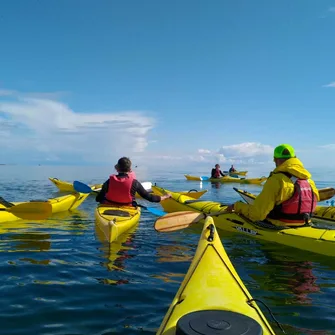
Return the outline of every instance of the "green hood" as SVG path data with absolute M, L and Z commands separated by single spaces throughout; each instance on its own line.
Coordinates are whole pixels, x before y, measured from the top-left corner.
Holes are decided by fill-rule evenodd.
M 300 179 L 309 179 L 311 178 L 311 174 L 305 169 L 301 161 L 297 158 L 290 158 L 283 163 L 274 170 L 273 173 L 283 172 L 287 172 Z

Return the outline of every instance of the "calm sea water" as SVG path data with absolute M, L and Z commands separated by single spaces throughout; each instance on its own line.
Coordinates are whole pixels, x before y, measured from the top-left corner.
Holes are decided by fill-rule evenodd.
M 101 242 L 95 234 L 94 211 L 96 204 L 94 197 L 90 196 L 76 211 L 53 215 L 52 219 L 38 224 L 21 221 L 1 224 L 0 229 L 0 289 L 1 293 L 0 316 L 0 334 L 155 334 L 188 268 L 198 242 L 199 234 L 191 230 L 186 230 L 165 234 L 155 232 L 152 226 L 156 217 L 144 211 L 139 226 L 111 245 Z M 272 243 L 262 242 L 236 234 L 230 234 L 219 231 L 221 238 L 234 266 L 252 295 L 267 304 L 288 334 L 335 334 L 335 263 L 332 258 L 305 252 Z M 47 177 L 57 177 L 68 181 L 79 180 L 88 183 L 103 182 L 111 171 L 107 168 L 93 167 L 56 167 L 40 166 L 34 167 L 0 166 L 0 195 L 9 201 L 17 201 L 55 197 L 61 195 Z M 241 199 L 233 190 L 234 186 L 256 193 L 260 193 L 261 187 L 254 185 L 224 184 L 219 187 L 204 183 L 186 181 L 182 172 L 206 175 L 206 171 L 152 172 L 143 169 L 135 171 L 141 181 L 150 181 L 172 190 L 209 189 L 203 198 L 223 202 L 232 202 Z M 335 176 L 318 172 L 313 174 L 318 187 L 335 186 Z M 277 333 L 281 333 L 264 308 L 259 305 Z M 251 172 L 250 176 L 268 175 L 269 171 Z M 159 204 L 153 204 L 143 201 L 145 205 L 161 208 Z

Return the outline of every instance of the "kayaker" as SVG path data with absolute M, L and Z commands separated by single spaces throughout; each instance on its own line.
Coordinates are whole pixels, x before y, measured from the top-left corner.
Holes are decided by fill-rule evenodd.
M 232 164 L 230 170 L 229 168 L 229 173 L 236 172 L 236 170 Z
M 225 176 L 225 174 L 222 174 L 224 173 L 220 170 L 220 166 L 221 165 L 217 164 L 216 163 L 215 168 L 212 169 L 211 174 L 211 178 L 220 178 L 221 176 Z
M 166 199 L 170 198 L 171 194 L 161 196 L 152 194 L 146 191 L 140 182 L 135 178 L 134 174 L 131 170 L 131 163 L 130 159 L 126 157 L 121 157 L 115 167 L 115 168 L 118 173 L 117 175 L 111 175 L 108 180 L 105 181 L 102 187 L 100 192 L 97 194 L 96 199 L 97 202 L 108 204 L 125 205 L 134 205 L 136 191 L 141 197 L 151 202 L 159 202 Z
M 239 201 L 227 207 L 227 211 L 232 212 L 240 213 L 247 217 L 253 221 L 262 221 L 266 219 L 266 221 L 278 226 L 301 226 L 310 221 L 312 215 L 319 200 L 319 194 L 314 182 L 311 178 L 310 172 L 305 169 L 301 161 L 296 157 L 294 148 L 288 144 L 281 144 L 274 149 L 274 160 L 276 167 L 270 174 L 261 192 L 255 199 L 253 204 L 246 204 Z

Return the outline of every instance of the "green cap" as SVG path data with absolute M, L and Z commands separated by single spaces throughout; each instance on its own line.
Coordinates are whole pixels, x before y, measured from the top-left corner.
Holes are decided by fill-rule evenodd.
M 287 144 L 282 144 L 278 146 L 277 146 L 274 151 L 274 158 L 279 158 L 277 159 L 286 158 L 291 158 L 295 157 L 295 151 L 293 147 L 291 145 Z

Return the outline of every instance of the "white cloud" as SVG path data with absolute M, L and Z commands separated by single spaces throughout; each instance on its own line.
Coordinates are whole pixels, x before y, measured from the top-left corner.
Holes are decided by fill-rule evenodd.
M 0 96 L 8 96 L 12 95 L 16 93 L 16 91 L 10 90 L 0 89 Z
M 269 145 L 265 145 L 260 143 L 250 142 L 245 142 L 247 143 L 242 143 L 228 146 L 224 146 L 219 149 L 219 153 L 223 154 L 228 157 L 232 159 L 237 159 L 243 157 L 265 156 L 273 154 L 273 152 L 274 148 Z
M 319 148 L 326 149 L 330 149 L 331 150 L 335 149 L 335 144 L 325 144 L 327 145 L 323 145 L 319 146 Z
M 247 164 L 257 164 L 267 162 L 271 162 L 274 148 L 269 145 L 253 142 L 247 142 L 243 143 L 223 146 L 215 151 L 200 149 L 197 151 L 201 154 L 197 160 L 193 155 L 193 160 L 197 161 L 201 161 L 211 163 L 224 163 Z
M 147 136 L 149 132 L 155 125 L 155 120 L 144 113 L 139 111 L 129 111 L 98 113 L 81 113 L 75 112 L 64 103 L 51 99 L 59 94 L 42 94 L 43 98 L 36 93 L 34 98 L 32 94 L 17 94 L 15 101 L 8 101 L 0 100 L 0 132 L 11 136 L 0 136 L 0 144 L 2 148 L 11 149 L 12 153 L 27 150 L 31 158 L 34 156 L 45 159 L 56 160 L 66 156 L 89 161 L 98 161 L 107 162 L 121 155 L 131 155 L 137 152 L 143 152 L 148 144 Z
M 251 142 L 246 142 L 222 147 L 216 150 L 203 149 L 199 149 L 194 153 L 184 153 L 182 156 L 179 152 L 175 154 L 170 152 L 164 154 L 151 152 L 147 152 L 143 154 L 132 156 L 137 161 L 151 162 L 152 166 L 156 167 L 161 166 L 177 169 L 183 167 L 207 166 L 207 167 L 217 163 L 227 166 L 230 164 L 254 166 L 258 165 L 269 164 L 269 165 L 273 164 L 273 152 L 274 148 L 266 144 Z
M 198 153 L 201 154 L 209 154 L 212 152 L 210 150 L 204 149 L 198 149 Z
M 326 85 L 323 85 L 323 87 L 330 87 L 335 88 L 335 81 L 333 82 L 332 82 Z

